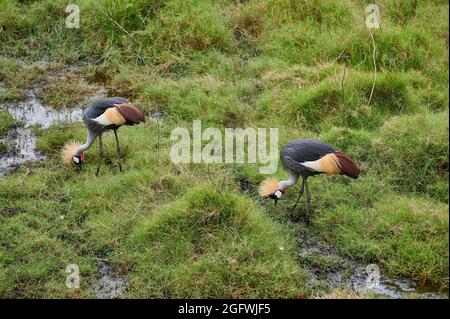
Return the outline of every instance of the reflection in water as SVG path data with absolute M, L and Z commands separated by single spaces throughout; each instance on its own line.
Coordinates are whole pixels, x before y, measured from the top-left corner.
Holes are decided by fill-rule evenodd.
M 56 110 L 52 108 L 46 107 L 35 97 L 34 92 L 30 91 L 29 94 L 29 99 L 15 104 L 6 105 L 6 108 L 9 112 L 16 120 L 20 120 L 27 127 L 34 125 L 39 125 L 43 128 L 48 128 L 53 125 L 66 122 L 78 122 L 82 120 L 83 111 L 81 106 L 69 109 Z
M 407 278 L 391 278 L 381 275 L 378 284 L 371 287 L 366 284 L 367 275 L 365 266 L 356 266 L 350 280 L 351 281 L 353 290 L 362 293 L 371 292 L 386 298 L 397 299 L 406 298 L 408 294 L 412 293 L 421 298 L 430 299 L 447 299 L 449 294 L 444 291 L 440 292 L 434 287 L 418 286 L 415 281 Z
M 6 138 L 6 140 L 10 153 L 0 154 L 0 177 L 8 173 L 13 170 L 20 165 L 26 162 L 31 161 L 42 159 L 43 157 L 36 152 L 36 137 L 32 129 L 28 128 L 18 128 L 11 130 Z
M 309 260 L 313 257 L 333 258 L 340 266 L 324 268 L 312 264 L 309 268 L 309 280 L 312 285 L 327 287 L 331 291 L 335 289 L 343 288 L 347 291 L 352 291 L 360 293 L 373 293 L 384 298 L 396 299 L 405 298 L 412 294 L 419 298 L 442 299 L 449 299 L 448 288 L 441 291 L 438 287 L 430 286 L 423 286 L 419 285 L 413 280 L 405 278 L 391 278 L 385 275 L 381 270 L 379 280 L 374 286 L 367 283 L 368 276 L 367 269 L 367 265 L 355 260 L 343 257 L 334 248 L 324 244 L 313 237 L 302 234 L 300 236 L 301 244 L 299 247 L 299 254 L 302 260 Z

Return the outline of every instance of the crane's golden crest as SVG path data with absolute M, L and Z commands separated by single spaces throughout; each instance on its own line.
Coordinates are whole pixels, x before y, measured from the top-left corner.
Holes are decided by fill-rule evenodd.
M 62 149 L 61 156 L 63 163 L 68 165 L 73 163 L 73 155 L 74 157 L 76 150 L 82 145 L 78 142 L 74 141 L 69 141 L 71 142 L 66 143 Z
M 273 194 L 277 191 L 279 190 L 279 183 L 277 179 L 275 178 L 268 178 L 262 182 L 259 188 L 259 192 L 260 196 L 265 197 L 269 196 Z

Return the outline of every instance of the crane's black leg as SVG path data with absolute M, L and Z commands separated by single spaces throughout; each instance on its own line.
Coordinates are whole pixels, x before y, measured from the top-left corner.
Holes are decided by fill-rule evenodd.
M 118 163 L 120 172 L 122 172 L 121 157 L 121 152 L 120 148 L 119 141 L 117 133 L 117 130 L 114 130 L 115 137 L 116 141 L 116 148 L 118 155 Z
M 102 136 L 101 134 L 98 136 L 99 140 L 99 160 L 96 172 L 96 174 L 94 175 L 98 176 L 100 169 L 101 162 L 103 159 L 103 151 L 102 140 Z
M 302 178 L 302 183 L 297 199 L 295 204 L 291 210 L 295 210 L 295 208 L 296 208 L 300 198 L 304 192 L 305 184 L 305 180 L 306 182 L 305 178 Z
M 307 185 L 307 181 L 305 181 L 306 195 L 306 207 L 307 211 L 306 212 L 306 224 L 309 225 L 310 219 L 310 202 L 311 198 L 308 183 Z

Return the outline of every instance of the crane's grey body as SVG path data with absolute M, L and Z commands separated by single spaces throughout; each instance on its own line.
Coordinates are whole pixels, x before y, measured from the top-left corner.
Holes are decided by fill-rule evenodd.
M 127 99 L 119 97 L 112 97 L 110 98 L 104 98 L 98 99 L 92 102 L 88 107 L 85 112 L 83 116 L 83 121 L 85 122 L 87 129 L 93 133 L 97 134 L 97 135 L 102 133 L 107 130 L 114 130 L 118 128 L 116 125 L 104 126 L 93 120 L 98 117 L 102 114 L 109 108 L 114 107 L 114 104 L 130 103 Z
M 315 161 L 327 154 L 335 152 L 335 149 L 328 145 L 318 140 L 308 139 L 304 139 L 302 140 L 297 140 L 290 142 L 283 147 L 280 152 L 280 157 L 283 165 L 286 170 L 293 175 L 299 175 L 306 178 L 313 175 L 320 174 L 319 172 L 313 170 L 301 164 L 308 161 Z

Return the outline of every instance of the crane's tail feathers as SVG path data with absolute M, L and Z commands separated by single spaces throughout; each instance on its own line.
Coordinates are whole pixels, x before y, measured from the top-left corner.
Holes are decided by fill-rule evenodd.
M 277 179 L 275 178 L 268 178 L 262 182 L 259 188 L 259 192 L 260 196 L 265 197 L 269 196 L 273 194 L 278 190 L 279 190 L 279 183 Z
M 355 179 L 359 177 L 360 171 L 360 170 L 356 165 L 352 159 L 346 154 L 342 152 L 336 150 L 335 154 L 338 160 L 340 171 L 341 169 L 341 174 L 342 174 Z
M 61 154 L 61 158 L 63 163 L 69 165 L 73 163 L 73 155 L 74 157 L 76 150 L 82 145 L 78 142 L 73 140 L 68 142 L 67 142 L 62 149 Z

